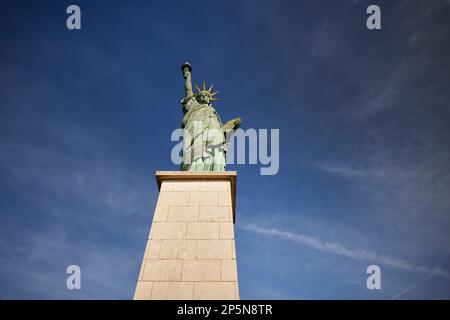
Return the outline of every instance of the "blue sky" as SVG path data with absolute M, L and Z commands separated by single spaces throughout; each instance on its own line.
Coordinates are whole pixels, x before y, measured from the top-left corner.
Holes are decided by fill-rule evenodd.
M 193 82 L 214 82 L 221 99 L 214 104 L 224 121 L 241 115 L 244 129 L 280 129 L 280 170 L 276 176 L 260 176 L 260 165 L 230 165 L 228 169 L 238 171 L 236 238 L 241 299 L 446 299 L 450 298 L 450 92 L 449 1 L 376 1 L 382 12 L 382 31 L 368 31 L 365 26 L 367 1 L 255 1 L 94 1 L 3 1 L 0 19 L 0 296 L 9 299 L 128 299 L 132 297 L 157 196 L 154 171 L 178 169 L 171 161 L 171 132 L 179 126 L 182 115 L 180 100 L 184 94 L 180 64 L 187 60 L 193 64 Z M 68 31 L 65 26 L 67 5 L 77 3 L 82 10 L 82 31 Z M 72 263 L 82 267 L 82 290 L 67 291 L 65 268 Z M 373 263 L 382 267 L 382 290 L 366 289 L 366 268 Z

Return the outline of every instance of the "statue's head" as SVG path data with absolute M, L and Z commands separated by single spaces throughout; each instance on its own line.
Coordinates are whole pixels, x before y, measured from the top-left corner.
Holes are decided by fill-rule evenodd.
M 206 89 L 206 86 L 204 81 L 202 90 L 196 85 L 198 92 L 196 95 L 196 98 L 198 102 L 204 104 L 204 103 L 209 104 L 213 101 L 216 100 L 218 100 L 218 98 L 214 98 L 214 94 L 215 96 L 218 92 L 219 91 L 213 92 L 211 92 L 213 85 L 211 85 L 209 89 Z
M 197 101 L 202 104 L 207 103 L 205 104 L 210 104 L 211 102 L 211 97 L 208 91 L 200 91 L 196 96 Z

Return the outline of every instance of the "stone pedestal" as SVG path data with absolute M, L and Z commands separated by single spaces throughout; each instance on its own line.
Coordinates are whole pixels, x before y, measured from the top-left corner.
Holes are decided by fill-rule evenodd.
M 235 214 L 236 172 L 204 172 L 158 171 L 156 177 L 160 192 L 135 292 L 134 299 L 212 299 L 239 299 L 234 231 Z

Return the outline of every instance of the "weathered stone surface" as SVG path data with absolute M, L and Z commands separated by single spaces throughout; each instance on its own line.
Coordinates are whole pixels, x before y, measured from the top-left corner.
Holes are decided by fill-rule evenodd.
M 219 202 L 219 206 L 232 206 L 232 201 L 231 196 L 229 192 L 218 192 Z
M 154 282 L 151 298 L 153 300 L 189 300 L 193 299 L 193 292 L 194 282 Z
M 195 173 L 191 172 L 165 172 L 159 174 L 160 193 L 144 255 L 135 292 L 134 299 L 238 299 L 239 297 L 234 230 L 233 202 L 232 193 L 235 188 L 229 177 L 235 177 L 234 173 L 226 172 Z
M 233 281 L 237 282 L 238 281 L 237 276 L 237 271 L 236 260 L 222 260 L 221 263 L 221 281 Z
M 167 221 L 168 209 L 170 208 L 167 206 L 157 206 L 154 213 L 153 222 L 163 222 Z
M 202 186 L 198 191 L 216 191 L 216 188 L 210 189 L 210 182 L 226 182 L 228 186 L 227 191 L 229 191 L 231 196 L 231 204 L 234 224 L 236 220 L 235 210 L 236 206 L 236 185 L 237 173 L 233 171 L 213 172 L 215 171 L 207 172 L 175 171 L 156 171 L 156 178 L 157 182 L 162 194 L 164 188 L 163 183 L 177 182 L 182 183 L 189 181 L 194 181 Z M 226 204 L 226 200 L 222 202 Z M 193 189 L 188 191 L 194 191 Z
M 230 191 L 230 182 L 225 180 L 223 181 L 214 181 L 202 180 L 198 181 L 194 180 L 188 180 L 184 181 L 166 181 L 161 187 L 161 192 L 165 192 L 176 191 L 181 192 L 186 191 L 190 192 L 191 191 Z
M 198 221 L 199 208 L 196 206 L 171 206 L 170 208 L 169 206 L 167 221 L 170 222 L 194 222 Z
M 220 239 L 234 239 L 234 227 L 233 223 L 229 222 L 221 222 L 220 225 Z
M 159 259 L 195 259 L 196 253 L 196 240 L 162 240 L 162 244 Z
M 141 281 L 139 281 L 136 287 L 134 298 L 136 300 L 149 300 L 151 297 L 153 282 Z
M 220 228 L 219 223 L 215 222 L 198 222 L 194 223 L 187 223 L 187 228 L 186 239 L 195 239 L 199 240 L 206 239 L 219 239 L 220 233 Z
M 198 300 L 232 300 L 236 299 L 236 290 L 234 282 L 194 282 L 194 294 L 193 299 Z
M 196 257 L 198 259 L 232 259 L 232 251 L 231 244 L 232 244 L 230 240 L 197 240 L 197 244 Z
M 198 221 L 203 222 L 232 222 L 232 212 L 231 207 L 225 206 L 227 207 L 211 206 L 200 206 L 199 209 L 198 217 Z
M 158 259 L 159 257 L 161 246 L 161 240 L 148 240 L 144 256 L 144 259 Z
M 219 197 L 218 194 L 222 192 L 208 191 L 195 191 L 190 193 L 190 198 L 189 205 L 192 206 L 218 206 L 219 201 Z
M 185 206 L 189 205 L 189 192 L 161 192 L 158 201 L 158 206 Z
M 168 222 L 164 223 L 153 223 L 151 228 L 150 239 L 185 239 L 186 235 L 186 223 L 172 222 Z
M 220 281 L 220 260 L 184 260 L 182 279 L 184 281 Z
M 147 259 L 145 265 L 143 275 L 143 281 L 180 281 L 181 279 L 183 264 L 183 260 L 151 260 Z

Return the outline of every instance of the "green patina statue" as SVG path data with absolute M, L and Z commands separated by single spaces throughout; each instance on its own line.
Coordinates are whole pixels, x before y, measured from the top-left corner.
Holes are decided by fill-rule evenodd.
M 185 96 L 181 101 L 183 108 L 184 115 L 181 127 L 184 129 L 183 134 L 183 156 L 180 171 L 225 171 L 227 146 L 227 141 L 234 130 L 240 126 L 241 122 L 240 118 L 233 119 L 223 124 L 217 112 L 212 106 L 212 101 L 217 100 L 214 96 L 219 92 L 212 92 L 213 85 L 207 90 L 204 81 L 202 89 L 197 86 L 197 94 L 193 93 L 191 77 L 192 66 L 187 62 L 182 65 L 182 70 L 185 81 Z

